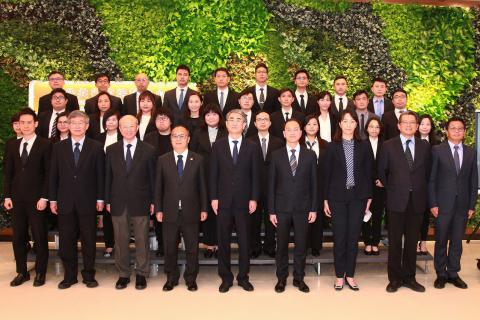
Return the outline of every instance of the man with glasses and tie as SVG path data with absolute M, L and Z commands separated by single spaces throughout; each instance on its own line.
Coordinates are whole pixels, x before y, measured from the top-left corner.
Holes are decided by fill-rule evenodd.
M 461 254 L 462 256 L 462 242 L 467 222 L 475 213 L 478 185 L 478 177 L 477 158 L 475 150 L 463 144 L 466 129 L 464 120 L 458 117 L 453 117 L 448 120 L 446 128 L 447 141 L 432 148 L 432 162 L 429 186 L 429 207 L 431 212 L 436 219 L 435 224 L 435 247 L 434 262 L 437 278 L 434 283 L 434 287 L 438 289 L 444 288 L 447 282 L 461 289 L 467 289 L 467 284 L 459 277 Z
M 375 113 L 378 118 L 381 119 L 385 113 L 395 110 L 393 105 L 392 100 L 385 96 L 388 88 L 386 82 L 383 78 L 375 78 L 372 83 L 371 90 L 373 97 L 369 101 L 368 106 L 368 110 L 373 113 Z
M 40 136 L 47 139 L 53 138 L 60 134 L 57 130 L 58 115 L 66 111 L 68 102 L 67 94 L 62 88 L 56 88 L 58 89 L 53 89 L 50 96 L 51 100 L 52 109 L 39 114 L 38 119 L 38 126 L 36 129 L 36 133 Z
M 190 70 L 188 66 L 184 65 L 179 65 L 176 70 L 176 77 L 177 87 L 166 92 L 165 91 L 163 107 L 168 108 L 171 112 L 173 116 L 174 120 L 174 125 L 178 124 L 178 122 L 184 118 L 185 108 L 187 108 L 187 102 L 190 95 L 194 90 L 190 89 L 188 85 L 190 78 Z
M 246 116 L 246 124 L 242 134 L 245 138 L 251 137 L 256 135 L 257 129 L 254 123 L 255 117 L 257 112 L 252 109 L 254 105 L 254 97 L 251 91 L 245 90 L 238 94 L 238 102 L 240 109 Z
M 246 115 L 239 109 L 234 109 L 227 114 L 226 123 L 228 137 L 218 139 L 213 145 L 210 160 L 210 190 L 211 206 L 217 217 L 218 249 L 218 273 L 222 280 L 219 291 L 223 293 L 228 291 L 233 284 L 234 277 L 231 271 L 231 234 L 235 224 L 239 254 L 239 272 L 236 278 L 239 286 L 248 291 L 253 291 L 254 287 L 249 281 L 248 275 L 250 262 L 249 257 L 249 215 L 255 212 L 260 194 L 261 151 L 258 145 L 242 136 L 246 123 Z
M 65 82 L 64 75 L 56 70 L 49 73 L 48 78 L 48 84 L 52 90 L 57 89 L 63 89 Z M 39 98 L 38 112 L 39 116 L 42 112 L 52 111 L 52 102 L 51 95 L 52 97 L 52 92 Z M 66 110 L 70 112 L 74 110 L 78 110 L 79 108 L 78 98 L 74 95 L 66 92 L 66 99 L 67 101 Z
M 318 111 L 318 106 L 316 102 L 316 98 L 313 94 L 308 92 L 307 89 L 309 82 L 310 76 L 307 70 L 303 69 L 300 69 L 295 72 L 293 79 L 296 87 L 295 94 L 295 98 L 293 104 L 293 108 L 298 111 L 302 112 L 305 116 L 319 112 Z
M 382 117 L 382 122 L 384 129 L 383 131 L 385 140 L 387 140 L 398 136 L 400 133 L 398 125 L 400 115 L 406 111 L 407 101 L 407 93 L 403 88 L 398 88 L 393 91 L 392 97 L 392 102 L 394 106 L 394 110 L 384 113 Z
M 98 283 L 95 279 L 95 270 L 97 211 L 101 212 L 104 207 L 104 175 L 105 169 L 103 145 L 96 141 L 85 136 L 89 123 L 89 117 L 83 112 L 77 110 L 70 113 L 68 118 L 70 133 L 70 138 L 60 141 L 54 145 L 51 162 L 49 196 L 51 213 L 58 215 L 59 240 L 59 255 L 64 265 L 64 280 L 58 284 L 58 289 L 66 289 L 78 282 L 77 278 L 78 268 L 77 239 L 80 237 L 84 269 L 81 272 L 84 284 L 89 288 L 97 287 Z
M 149 79 L 147 75 L 143 73 L 138 73 L 135 77 L 134 81 L 136 88 L 136 92 L 125 96 L 123 100 L 123 105 L 121 106 L 122 110 L 121 111 L 122 115 L 131 115 L 136 116 L 140 112 L 140 108 L 139 101 L 140 94 L 148 90 L 149 83 Z M 162 105 L 162 100 L 160 96 L 154 94 L 155 100 L 155 106 L 158 111 Z M 114 100 L 111 107 L 115 106 Z
M 279 93 L 277 89 L 268 85 L 267 86 L 268 78 L 268 67 L 263 63 L 258 63 L 255 68 L 255 79 L 256 85 L 245 89 L 253 93 L 254 99 L 254 105 L 253 110 L 256 112 L 264 111 L 270 114 L 280 109 L 280 104 L 279 106 L 278 99 Z
M 367 110 L 368 102 L 368 95 L 367 91 L 363 90 L 359 90 L 354 93 L 353 98 L 355 107 L 355 111 L 358 117 L 359 122 L 358 127 L 359 134 L 361 139 L 363 140 L 367 139 L 366 128 L 365 126 L 368 120 L 373 117 L 376 117 L 375 114 Z
M 330 112 L 338 119 L 340 114 L 343 110 L 350 109 L 354 109 L 354 103 L 350 100 L 348 98 L 346 94 L 348 89 L 348 83 L 347 78 L 343 75 L 337 75 L 334 80 L 333 83 L 334 94 L 332 102 L 331 101 Z
M 220 67 L 215 70 L 213 74 L 214 81 L 216 85 L 216 89 L 206 92 L 204 96 L 204 105 L 213 104 L 219 106 L 221 111 L 224 116 L 232 109 L 238 108 L 238 101 L 237 92 L 228 86 L 231 80 L 229 71 L 225 67 Z
M 417 292 L 425 292 L 425 287 L 418 283 L 415 278 L 416 270 L 416 248 L 423 219 L 423 213 L 427 207 L 428 178 L 430 171 L 430 148 L 429 144 L 416 137 L 415 133 L 418 128 L 418 117 L 413 111 L 405 111 L 400 116 L 398 126 L 400 135 L 385 142 L 379 158 L 378 176 L 386 191 L 386 205 L 388 216 L 388 236 L 389 240 L 388 255 L 388 273 L 389 283 L 386 288 L 387 292 L 396 292 L 402 285 Z
M 283 133 L 285 124 L 288 120 L 293 119 L 297 120 L 303 125 L 305 119 L 305 115 L 301 112 L 296 110 L 292 107 L 294 100 L 294 94 L 292 90 L 288 88 L 284 88 L 279 91 L 279 95 L 278 100 L 281 106 L 281 109 L 271 114 L 271 122 L 270 133 L 275 136 L 283 140 L 285 139 Z

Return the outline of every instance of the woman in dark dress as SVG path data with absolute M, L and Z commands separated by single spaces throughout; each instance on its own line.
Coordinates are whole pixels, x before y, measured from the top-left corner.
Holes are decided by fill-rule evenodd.
M 136 116 L 139 124 L 139 130 L 138 128 L 137 138 L 143 141 L 147 134 L 156 130 L 156 126 L 155 124 L 156 118 L 155 95 L 147 89 L 139 95 L 139 111 Z
M 203 121 L 201 117 L 203 106 L 203 99 L 199 93 L 193 92 L 188 98 L 187 104 L 187 108 L 185 108 L 185 112 L 183 120 L 180 122 L 184 125 L 189 129 L 191 137 L 189 138 L 192 140 L 194 136 L 197 129 L 199 128 Z
M 105 127 L 103 125 L 104 122 L 103 119 L 106 112 L 111 109 L 111 97 L 109 93 L 105 92 L 99 95 L 97 100 L 97 104 L 95 110 L 93 114 L 89 116 L 90 120 L 89 121 L 89 126 L 87 132 L 87 136 L 93 139 L 95 139 L 97 136 L 105 131 Z

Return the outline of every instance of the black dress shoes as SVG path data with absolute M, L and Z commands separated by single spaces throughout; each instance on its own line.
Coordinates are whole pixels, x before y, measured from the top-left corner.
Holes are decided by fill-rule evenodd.
M 224 293 L 228 292 L 230 288 L 231 286 L 232 288 L 232 283 L 230 283 L 226 281 L 222 281 L 221 285 L 219 287 L 219 292 Z
M 178 285 L 178 281 L 173 281 L 167 280 L 168 281 L 164 284 L 163 288 L 163 291 L 169 291 L 173 290 L 174 287 Z
M 253 286 L 248 280 L 243 280 L 245 281 L 240 281 L 238 282 L 238 286 L 242 287 L 245 291 L 254 291 L 254 287 Z
M 216 251 L 218 250 L 212 249 L 206 249 L 204 253 L 204 257 L 208 259 L 210 259 L 214 257 L 216 257 Z
M 277 293 L 281 293 L 285 291 L 286 284 L 286 280 L 284 279 L 279 279 L 276 285 L 275 286 L 275 290 Z
M 401 283 L 400 283 L 396 281 L 392 281 L 387 285 L 386 290 L 387 292 L 391 293 L 395 292 L 401 287 Z
M 293 280 L 293 285 L 298 288 L 301 292 L 307 293 L 309 292 L 309 288 L 303 280 Z
M 79 282 L 75 279 L 76 280 L 70 281 L 64 280 L 59 283 L 58 285 L 58 289 L 65 289 L 69 288 L 73 285 Z
M 124 277 L 119 277 L 119 278 L 116 283 L 115 288 L 119 290 L 124 289 L 125 289 L 130 282 L 130 278 Z
M 30 280 L 30 274 L 28 273 L 24 274 L 20 274 L 20 273 L 10 282 L 10 286 L 14 287 L 22 284 L 25 282 Z
M 318 249 L 312 249 L 311 251 L 311 255 L 315 257 L 321 256 L 320 255 L 320 250 Z
M 146 288 L 147 286 L 147 284 L 145 276 L 140 275 L 136 275 L 136 279 L 135 288 L 138 290 L 142 290 Z
M 37 274 L 35 277 L 33 284 L 34 287 L 39 287 L 44 285 L 46 280 L 45 274 Z
M 444 277 L 437 277 L 437 278 L 434 282 L 434 287 L 437 289 L 441 289 L 445 288 L 445 283 L 446 285 L 447 279 Z
M 416 292 L 425 292 L 425 287 L 419 284 L 416 280 L 412 279 L 404 282 L 403 285 L 404 286 Z
M 98 287 L 99 284 L 98 283 L 95 279 L 85 280 L 85 279 L 81 282 L 85 284 L 87 288 L 93 288 Z
M 468 287 L 466 283 L 459 277 L 455 277 L 457 278 L 448 278 L 448 280 L 447 281 L 455 286 L 455 287 L 463 289 L 467 289 Z
M 263 250 L 265 254 L 271 258 L 275 258 L 276 254 L 275 249 L 266 249 L 264 248 Z
M 190 291 L 196 291 L 198 290 L 198 286 L 197 286 L 196 282 L 192 282 L 187 284 L 187 289 Z
M 259 249 L 254 249 L 256 250 L 252 250 L 250 256 L 253 259 L 255 259 L 259 257 L 261 253 L 261 250 Z

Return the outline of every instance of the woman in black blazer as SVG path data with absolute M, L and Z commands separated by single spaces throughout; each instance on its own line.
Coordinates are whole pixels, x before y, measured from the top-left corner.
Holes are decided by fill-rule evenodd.
M 208 178 L 209 176 L 210 155 L 212 151 L 212 146 L 214 142 L 220 138 L 227 136 L 222 112 L 216 104 L 207 104 L 202 112 L 201 118 L 203 121 L 202 125 L 196 130 L 190 142 L 190 149 L 203 157 L 205 168 L 205 174 Z M 203 234 L 203 242 L 207 247 L 204 253 L 205 258 L 211 258 L 216 255 L 218 247 L 216 225 L 216 216 L 213 212 L 212 208 L 209 206 L 208 216 L 206 221 L 202 222 L 201 227 Z
M 146 90 L 139 95 L 139 111 L 136 116 L 139 124 L 139 128 L 137 134 L 137 138 L 143 141 L 145 136 L 149 133 L 157 130 L 155 122 L 156 120 L 156 110 L 155 103 L 156 99 L 154 94 L 148 90 Z
M 372 213 L 371 217 L 368 221 L 363 223 L 362 235 L 365 246 L 364 253 L 367 255 L 379 255 L 379 251 L 378 247 L 381 236 L 381 225 L 385 207 L 385 190 L 378 179 L 377 170 L 378 157 L 381 152 L 383 142 L 382 131 L 383 127 L 379 118 L 375 117 L 372 117 L 367 120 L 366 126 L 367 142 L 373 159 L 372 164 L 372 200 L 370 208 Z
M 103 92 L 98 96 L 97 103 L 95 107 L 95 112 L 89 116 L 89 126 L 87 132 L 87 136 L 94 139 L 101 133 L 105 132 L 105 128 L 103 125 L 103 120 L 105 113 L 111 109 L 112 101 L 109 93 Z
M 340 114 L 339 127 L 332 141 L 327 147 L 324 163 L 325 190 L 324 197 L 324 211 L 327 216 L 332 218 L 332 224 L 334 244 L 334 262 L 336 277 L 334 287 L 337 291 L 342 289 L 345 281 L 350 288 L 355 291 L 359 290 L 354 278 L 355 269 L 358 246 L 358 240 L 362 226 L 363 217 L 369 209 L 372 196 L 372 155 L 365 140 L 361 142 L 358 131 L 358 119 L 355 111 L 347 109 Z
M 69 138 L 70 136 L 68 122 L 68 116 L 69 112 L 65 111 L 57 115 L 57 124 L 56 122 L 57 130 L 57 134 L 53 137 L 49 138 L 52 143 L 55 143 Z
M 328 142 L 331 142 L 337 130 L 338 126 L 338 122 L 336 116 L 332 113 L 330 109 L 331 103 L 333 99 L 332 95 L 327 91 L 323 91 L 319 93 L 317 98 L 318 110 L 315 114 L 319 122 L 320 127 L 319 134 L 321 138 Z
M 190 139 L 192 140 L 197 130 L 201 125 L 203 121 L 202 117 L 201 117 L 203 109 L 203 99 L 198 92 L 194 92 L 188 96 L 187 105 L 187 109 L 186 107 L 183 119 L 180 122 L 188 128 L 190 132 Z

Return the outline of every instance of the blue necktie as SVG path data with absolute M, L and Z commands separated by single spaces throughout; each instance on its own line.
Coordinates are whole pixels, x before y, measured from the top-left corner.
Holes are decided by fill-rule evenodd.
M 133 146 L 131 144 L 127 144 L 126 161 L 126 165 L 127 173 L 129 172 L 133 161 L 131 151 L 131 149 L 129 149 Z
M 178 104 L 179 109 L 181 109 L 183 105 L 184 99 L 184 89 L 181 89 L 181 92 L 179 98 L 179 106 Z
M 238 141 L 235 140 L 231 142 L 235 143 L 234 144 L 233 152 L 232 156 L 234 165 L 237 163 L 238 157 L 238 146 L 237 148 Z
M 182 177 L 183 172 L 184 168 L 183 163 L 183 157 L 182 155 L 178 155 L 177 158 L 178 158 L 177 163 L 177 168 L 178 176 L 181 177 Z
M 295 176 L 296 170 L 298 165 L 297 160 L 295 154 L 296 150 L 295 149 L 291 149 L 291 154 L 289 162 L 291 167 L 292 175 Z
M 81 152 L 79 147 L 81 143 L 77 142 L 75 144 L 74 153 L 73 151 L 74 155 L 74 159 L 75 167 L 77 167 L 79 160 L 80 156 L 80 152 Z

